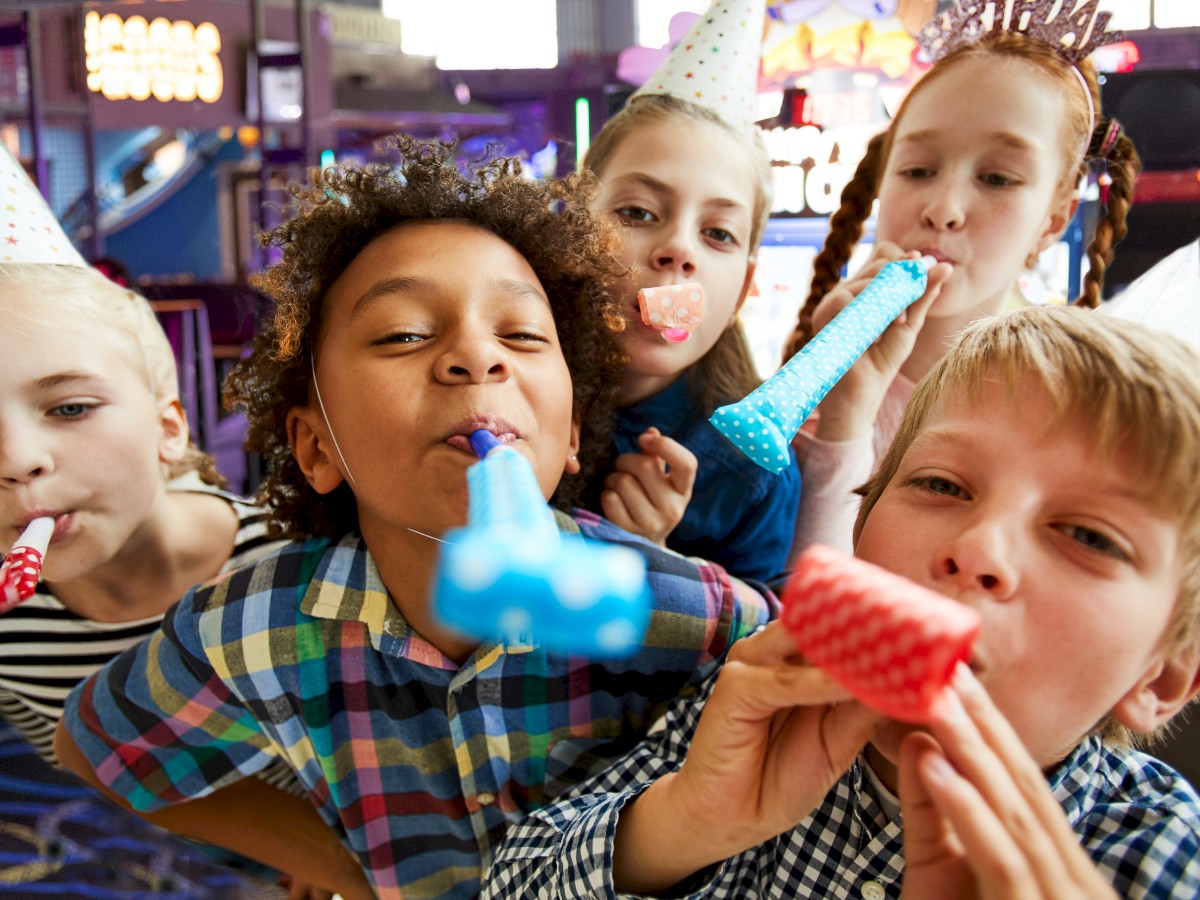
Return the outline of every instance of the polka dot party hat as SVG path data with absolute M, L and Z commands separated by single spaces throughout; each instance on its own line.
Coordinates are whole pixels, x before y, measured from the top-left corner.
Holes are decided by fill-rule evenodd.
M 633 96 L 650 95 L 670 95 L 709 109 L 739 131 L 750 131 L 757 118 L 757 93 L 766 5 L 766 0 L 713 0 L 707 12 L 701 16 L 660 67 Z
M 30 179 L 20 164 L 4 146 L 0 144 L 0 264 L 17 263 L 57 264 L 84 267 L 86 263 L 67 237 L 36 186 Z

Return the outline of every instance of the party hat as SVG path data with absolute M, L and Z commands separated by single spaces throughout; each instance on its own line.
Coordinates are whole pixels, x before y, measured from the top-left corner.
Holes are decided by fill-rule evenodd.
M 707 12 L 699 18 L 661 66 L 633 96 L 650 95 L 670 95 L 709 109 L 738 130 L 749 131 L 757 119 L 757 96 L 766 0 L 713 0 Z
M 84 267 L 86 263 L 67 237 L 39 191 L 18 162 L 4 146 L 0 143 L 0 264 L 17 263 L 57 264 Z

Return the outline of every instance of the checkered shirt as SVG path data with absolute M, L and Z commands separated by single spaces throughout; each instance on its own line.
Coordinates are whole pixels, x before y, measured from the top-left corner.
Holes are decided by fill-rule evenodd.
M 358 858 L 382 898 L 476 897 L 481 875 L 505 829 L 576 782 L 629 751 L 671 700 L 713 671 L 733 640 L 756 628 L 777 608 L 773 596 L 743 604 L 722 569 L 660 550 L 589 514 L 575 513 L 584 536 L 628 545 L 645 555 L 655 608 L 643 648 L 632 658 L 602 663 L 550 655 L 538 648 L 485 644 L 460 666 L 444 657 L 401 619 L 361 538 L 295 543 L 251 566 L 189 593 L 147 642 L 119 657 L 69 696 L 67 718 L 71 733 L 104 783 L 141 811 L 200 796 L 282 759 L 292 767 L 322 816 Z
M 1106 748 L 1097 736 L 1084 741 L 1050 777 L 1050 785 L 1087 852 L 1124 898 L 1200 898 L 1200 798 L 1186 781 L 1167 765 L 1143 753 Z M 679 769 L 715 676 L 695 696 L 671 704 L 664 731 L 643 742 L 612 768 L 575 787 L 510 830 L 485 881 L 481 900 L 617 898 L 612 879 L 613 844 L 619 811 L 658 777 Z M 901 897 L 903 862 L 902 822 L 887 818 L 860 758 L 827 795 L 821 806 L 796 828 L 690 878 L 669 896 L 718 900 L 787 900 L 798 897 L 825 900 L 880 900 Z

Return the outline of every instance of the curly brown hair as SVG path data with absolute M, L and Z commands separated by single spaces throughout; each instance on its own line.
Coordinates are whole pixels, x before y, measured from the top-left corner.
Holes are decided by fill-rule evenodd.
M 1092 154 L 1097 134 L 1107 130 L 1109 122 L 1102 117 L 1098 74 L 1087 59 L 1075 67 L 1085 83 L 1093 105 L 1090 109 L 1070 64 L 1049 44 L 1016 32 L 999 31 L 967 45 L 938 61 L 910 92 L 887 130 L 873 138 L 855 173 L 842 191 L 840 208 L 832 218 L 824 247 L 814 260 L 814 276 L 795 329 L 784 351 L 784 363 L 813 337 L 812 318 L 817 304 L 838 282 L 876 199 L 891 147 L 891 137 L 911 98 L 935 78 L 944 77 L 963 61 L 983 57 L 1000 60 L 1015 59 L 1029 63 L 1054 80 L 1069 103 L 1068 114 L 1062 118 L 1064 158 L 1059 190 L 1068 191 L 1084 176 L 1093 162 L 1102 163 L 1111 181 L 1105 203 L 1105 209 L 1087 253 L 1089 264 L 1076 305 L 1094 308 L 1100 304 L 1105 270 L 1113 257 L 1114 247 L 1126 235 L 1126 216 L 1133 199 L 1134 182 L 1140 170 L 1140 161 L 1130 137 L 1122 133 L 1102 158 Z
M 610 439 L 616 389 L 625 360 L 613 335 L 624 326 L 620 309 L 609 297 L 609 287 L 618 267 L 615 230 L 587 210 L 594 179 L 578 176 L 541 183 L 527 180 L 517 159 L 499 158 L 482 162 L 465 175 L 455 166 L 455 144 L 397 136 L 379 144 L 379 152 L 399 151 L 400 164 L 349 165 L 313 173 L 313 188 L 291 185 L 294 214 L 286 223 L 261 237 L 262 243 L 280 248 L 283 259 L 255 278 L 255 285 L 276 300 L 275 317 L 256 335 L 254 353 L 237 365 L 225 385 L 224 400 L 231 409 L 245 409 L 249 422 L 248 449 L 264 456 L 268 471 L 258 497 L 272 509 L 276 529 L 291 538 L 341 535 L 357 529 L 357 503 L 347 484 L 324 496 L 312 491 L 291 452 L 286 427 L 288 410 L 309 403 L 312 355 L 322 326 L 324 299 L 329 289 L 360 252 L 378 236 L 403 223 L 436 220 L 466 221 L 487 229 L 514 247 L 530 264 L 548 295 L 565 359 L 573 381 L 574 413 L 581 427 L 580 474 L 563 478 L 551 501 L 559 508 L 568 508 L 586 484 Z

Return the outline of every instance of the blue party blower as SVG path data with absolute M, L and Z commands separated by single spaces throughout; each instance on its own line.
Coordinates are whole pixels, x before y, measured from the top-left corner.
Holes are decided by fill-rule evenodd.
M 484 429 L 471 433 L 470 444 L 481 460 L 467 471 L 469 499 L 468 526 L 446 534 L 434 587 L 433 610 L 444 623 L 479 640 L 495 640 L 511 645 L 539 644 L 551 652 L 600 658 L 631 655 L 641 642 L 649 622 L 651 605 L 643 557 L 628 548 L 599 544 L 560 532 L 527 459 Z
M 903 310 L 925 294 L 929 270 L 937 261 L 932 257 L 889 261 L 865 288 L 774 375 L 740 401 L 718 408 L 709 421 L 754 462 L 775 473 L 782 471 L 789 462 L 789 444 L 819 402 Z

